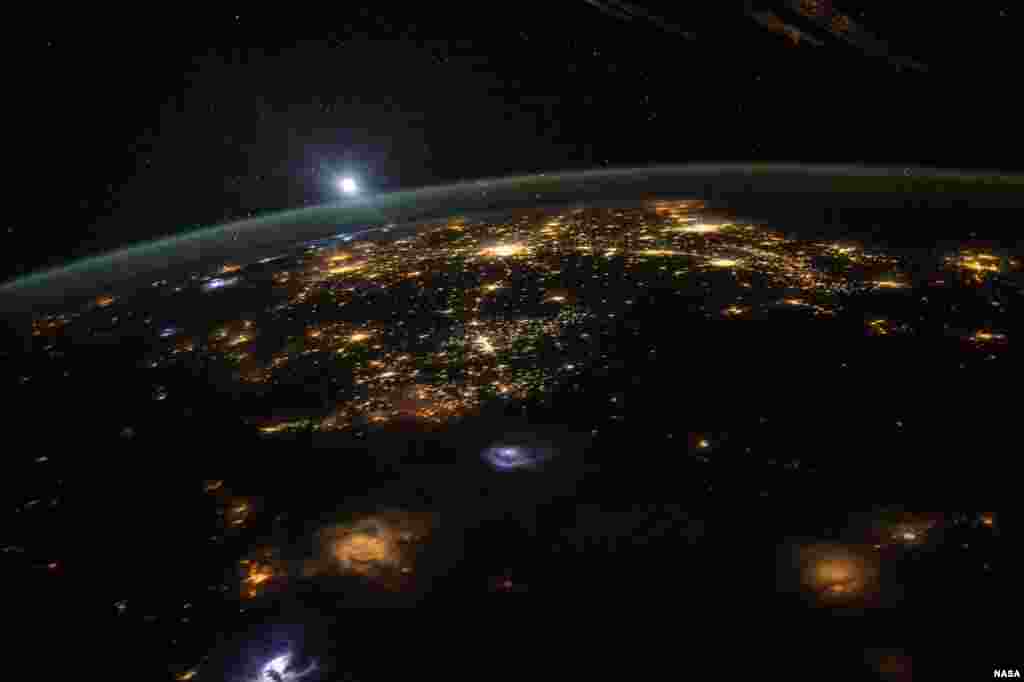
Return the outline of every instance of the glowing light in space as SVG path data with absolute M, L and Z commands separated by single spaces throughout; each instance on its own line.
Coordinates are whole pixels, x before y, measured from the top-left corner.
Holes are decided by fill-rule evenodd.
M 740 261 L 732 259 L 719 258 L 717 259 L 713 259 L 709 261 L 709 264 L 714 267 L 732 267 L 738 265 Z
M 343 194 L 352 195 L 358 193 L 359 189 L 355 179 L 351 177 L 342 177 L 337 179 L 336 183 L 338 188 Z

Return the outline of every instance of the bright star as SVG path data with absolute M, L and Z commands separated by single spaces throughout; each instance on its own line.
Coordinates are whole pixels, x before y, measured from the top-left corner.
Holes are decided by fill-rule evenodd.
M 358 187 L 356 181 L 350 177 L 342 177 L 337 180 L 337 187 L 345 194 L 351 195 L 358 193 Z

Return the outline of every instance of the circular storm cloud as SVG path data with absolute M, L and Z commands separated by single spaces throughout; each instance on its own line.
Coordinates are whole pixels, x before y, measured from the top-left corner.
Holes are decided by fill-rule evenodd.
M 303 671 L 292 669 L 292 653 L 286 653 L 273 658 L 263 665 L 258 678 L 255 682 L 297 682 L 317 670 L 316 662 L 311 662 Z
M 482 457 L 490 466 L 500 471 L 525 470 L 535 469 L 554 455 L 554 449 L 550 444 L 540 441 L 531 434 L 507 434 L 503 439 L 486 448 L 482 453 Z

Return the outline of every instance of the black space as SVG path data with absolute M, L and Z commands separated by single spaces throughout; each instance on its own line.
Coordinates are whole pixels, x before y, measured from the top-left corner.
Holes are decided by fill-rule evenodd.
M 786 3 L 727 2 L 643 3 L 661 22 L 637 16 L 628 21 L 585 2 L 427 5 L 387 2 L 293 12 L 252 8 L 149 14 L 94 9 L 29 19 L 11 43 L 13 64 L 7 87 L 9 198 L 2 231 L 5 278 L 116 246 L 269 211 L 320 203 L 336 197 L 331 181 L 338 172 L 352 172 L 375 191 L 538 171 L 715 160 L 780 160 L 923 165 L 1011 170 L 1022 167 L 1019 123 L 1012 105 L 1020 11 L 1006 3 L 937 4 L 868 2 L 844 9 L 890 45 L 889 51 L 927 65 L 927 73 L 903 68 L 824 33 L 821 46 L 793 43 L 753 22 L 744 9 L 784 12 Z M 679 25 L 693 40 L 662 26 Z

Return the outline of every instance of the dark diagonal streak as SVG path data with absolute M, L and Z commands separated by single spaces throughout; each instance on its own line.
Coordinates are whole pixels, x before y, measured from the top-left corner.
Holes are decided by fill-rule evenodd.
M 597 2 L 593 0 L 584 0 L 588 4 L 609 15 L 628 21 L 639 18 L 658 27 L 665 32 L 680 36 L 688 40 L 692 40 L 696 38 L 695 34 L 667 21 L 663 18 L 650 13 L 638 6 L 623 2 L 617 2 L 613 0 L 606 2 Z
M 634 17 L 624 13 L 619 12 L 609 7 L 604 3 L 598 2 L 595 0 L 583 0 L 588 4 L 597 9 L 603 13 L 618 19 L 628 21 L 632 21 Z

